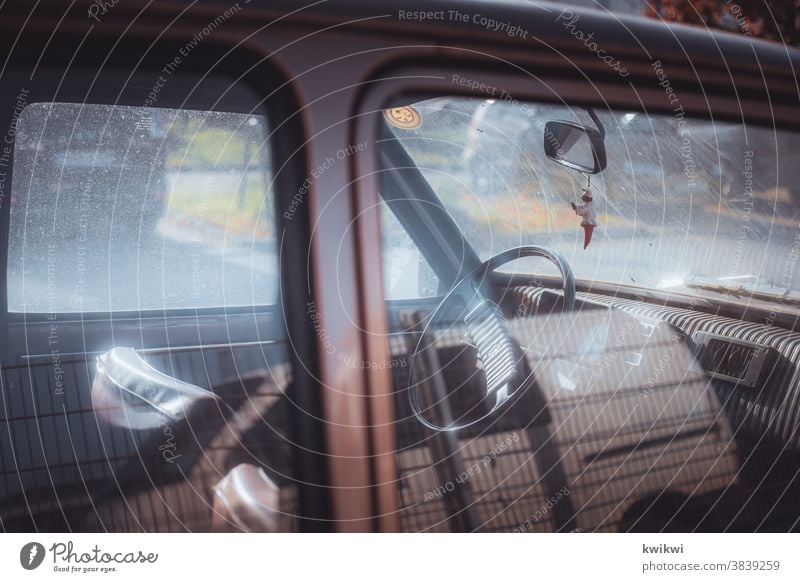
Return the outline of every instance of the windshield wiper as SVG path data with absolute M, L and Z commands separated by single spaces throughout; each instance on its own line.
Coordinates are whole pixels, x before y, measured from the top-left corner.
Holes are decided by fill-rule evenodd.
M 783 288 L 775 287 L 771 284 L 759 283 L 757 275 L 749 275 L 714 278 L 695 275 L 691 275 L 680 281 L 672 281 L 667 284 L 659 284 L 659 288 L 681 287 L 706 291 L 733 296 L 738 299 L 752 299 L 773 302 L 778 301 L 784 305 L 800 306 L 800 294 L 787 287 Z M 765 285 L 774 288 L 774 291 L 764 289 Z

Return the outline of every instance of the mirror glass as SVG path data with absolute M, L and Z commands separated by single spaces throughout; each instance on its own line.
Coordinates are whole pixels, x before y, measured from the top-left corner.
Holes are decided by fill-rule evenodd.
M 594 174 L 602 171 L 604 165 L 601 161 L 606 157 L 601 155 L 602 139 L 596 131 L 573 123 L 557 121 L 550 121 L 545 125 L 544 134 L 544 142 L 545 152 L 548 158 L 570 168 Z

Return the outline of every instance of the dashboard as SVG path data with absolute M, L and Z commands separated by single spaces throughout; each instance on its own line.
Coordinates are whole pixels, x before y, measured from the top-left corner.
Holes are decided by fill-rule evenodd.
M 558 507 L 531 525 L 531 531 L 715 531 L 727 527 L 747 529 L 787 512 L 787 489 L 795 486 L 799 470 L 797 360 L 800 356 L 800 333 L 679 308 L 662 306 L 596 294 L 578 293 L 573 312 L 563 312 L 561 293 L 539 287 L 512 287 L 505 292 L 501 305 L 525 353 L 532 381 L 525 395 L 478 425 L 453 433 L 430 433 L 415 420 L 407 405 L 408 366 L 395 367 L 398 467 L 402 521 L 407 531 L 508 531 L 560 495 Z M 476 357 L 457 328 L 437 335 L 444 379 L 457 414 L 460 391 L 471 384 Z M 392 335 L 392 358 L 406 362 L 414 347 L 413 332 Z M 488 456 L 504 460 L 482 470 L 480 462 Z M 430 494 L 451 483 L 454 491 Z

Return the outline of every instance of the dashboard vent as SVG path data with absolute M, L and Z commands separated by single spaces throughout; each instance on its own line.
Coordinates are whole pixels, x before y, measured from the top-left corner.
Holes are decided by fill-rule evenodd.
M 712 377 L 722 380 L 753 388 L 759 385 L 763 375 L 769 371 L 776 362 L 777 352 L 769 346 L 745 340 L 735 339 L 721 335 L 707 332 L 696 332 L 693 337 L 695 345 L 698 349 L 698 359 L 702 366 Z

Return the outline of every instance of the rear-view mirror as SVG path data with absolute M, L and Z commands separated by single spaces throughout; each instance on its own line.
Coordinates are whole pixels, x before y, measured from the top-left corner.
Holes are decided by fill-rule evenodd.
M 599 131 L 575 123 L 564 121 L 550 121 L 545 124 L 544 135 L 544 149 L 548 158 L 568 168 L 591 174 L 597 174 L 606 168 L 606 155 L 603 137 Z

